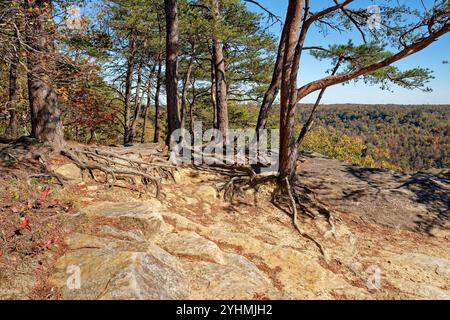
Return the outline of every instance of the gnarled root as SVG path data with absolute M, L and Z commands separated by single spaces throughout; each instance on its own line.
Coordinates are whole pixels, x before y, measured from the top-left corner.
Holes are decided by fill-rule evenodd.
M 198 168 L 207 171 L 217 172 L 230 177 L 228 181 L 223 184 L 220 189 L 224 191 L 224 200 L 232 202 L 235 197 L 252 188 L 257 190 L 262 185 L 269 182 L 277 182 L 278 186 L 273 193 L 272 198 L 272 203 L 279 208 L 286 212 L 286 205 L 288 207 L 287 211 L 292 213 L 292 220 L 294 226 L 301 236 L 313 242 L 319 249 L 327 261 L 328 258 L 323 245 L 301 227 L 298 221 L 299 208 L 302 213 L 313 219 L 317 219 L 319 215 L 325 216 L 330 226 L 330 230 L 325 233 L 325 237 L 329 234 L 335 235 L 335 226 L 333 213 L 329 206 L 318 198 L 315 192 L 311 188 L 296 181 L 292 186 L 288 179 L 280 180 L 279 175 L 266 175 L 256 174 L 252 168 L 247 166 L 218 164 L 215 164 Z
M 67 157 L 71 160 L 81 169 L 88 172 L 91 178 L 98 181 L 94 171 L 102 172 L 105 176 L 104 182 L 112 186 L 119 186 L 116 181 L 121 180 L 129 182 L 128 188 L 132 190 L 139 190 L 136 186 L 137 182 L 134 178 L 139 178 L 144 186 L 153 185 L 156 189 L 156 197 L 159 197 L 161 193 L 161 180 L 169 178 L 174 179 L 173 172 L 176 168 L 160 155 L 156 153 L 148 153 L 145 157 L 141 154 L 122 152 L 116 152 L 106 148 L 100 148 L 83 147 L 79 148 L 66 148 L 61 150 L 61 154 Z
M 294 198 L 291 186 L 288 178 L 285 178 L 285 187 L 289 196 L 290 204 L 293 214 L 292 220 L 295 227 L 300 234 L 302 236 L 310 240 L 315 243 L 321 252 L 324 257 L 326 258 L 327 256 L 323 246 L 313 237 L 303 230 L 298 223 L 298 217 L 297 204 Z

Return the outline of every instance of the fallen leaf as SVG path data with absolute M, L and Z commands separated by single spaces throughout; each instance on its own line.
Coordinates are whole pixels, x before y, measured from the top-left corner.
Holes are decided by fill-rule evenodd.
M 26 229 L 31 230 L 30 224 L 30 220 L 28 218 L 24 217 L 21 220 L 20 229 L 24 230 Z
M 20 193 L 17 191 L 13 193 L 12 198 L 15 202 L 16 201 L 20 200 Z
M 47 188 L 41 193 L 40 200 L 42 201 L 46 201 L 49 195 L 51 190 L 49 189 L 51 188 Z

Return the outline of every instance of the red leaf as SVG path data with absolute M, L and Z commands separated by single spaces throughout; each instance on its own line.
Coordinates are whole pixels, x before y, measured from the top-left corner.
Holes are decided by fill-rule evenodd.
M 40 199 L 42 201 L 46 201 L 48 197 L 50 192 L 50 188 L 46 188 L 41 194 Z
M 30 220 L 27 218 L 25 217 L 21 219 L 20 229 L 24 230 L 26 229 L 31 230 L 30 224 Z

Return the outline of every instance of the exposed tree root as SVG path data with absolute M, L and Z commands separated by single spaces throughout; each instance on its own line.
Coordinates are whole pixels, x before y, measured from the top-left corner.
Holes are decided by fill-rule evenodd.
M 295 200 L 293 195 L 291 186 L 287 177 L 285 180 L 285 186 L 290 200 L 290 204 L 293 214 L 293 223 L 300 235 L 310 240 L 315 243 L 325 258 L 327 257 L 326 253 L 323 247 L 317 240 L 302 229 L 298 223 L 298 217 L 297 204 Z M 281 187 L 280 190 L 282 190 Z
M 227 165 L 219 163 L 215 163 L 208 166 L 203 166 L 197 167 L 198 169 L 222 174 L 231 177 L 228 181 L 219 186 L 220 190 L 224 191 L 224 199 L 227 201 L 232 202 L 236 196 L 243 194 L 246 190 L 253 189 L 258 190 L 259 187 L 265 183 L 277 180 L 277 175 L 268 175 L 256 174 L 254 170 L 249 166 L 237 165 Z
M 312 236 L 302 229 L 298 221 L 298 208 L 300 208 L 302 213 L 306 215 L 312 219 L 316 219 L 320 216 L 325 216 L 330 227 L 324 236 L 326 237 L 330 234 L 335 235 L 335 228 L 334 217 L 332 211 L 327 204 L 320 200 L 312 189 L 297 181 L 292 187 L 288 180 L 279 181 L 279 175 L 266 175 L 256 174 L 254 170 L 249 166 L 217 164 L 198 167 L 198 169 L 222 174 L 230 178 L 219 187 L 224 193 L 224 199 L 231 202 L 245 191 L 253 188 L 256 190 L 265 183 L 276 182 L 278 186 L 273 193 L 272 198 L 272 203 L 285 212 L 287 205 L 288 211 L 292 212 L 292 220 L 294 226 L 301 236 L 311 241 L 315 244 L 326 259 L 328 258 L 323 245 Z
M 173 172 L 176 168 L 165 159 L 161 150 L 152 150 L 138 149 L 144 152 L 139 152 L 137 148 L 131 152 L 125 148 L 112 151 L 110 148 L 103 148 L 80 147 L 76 148 L 65 148 L 60 153 L 71 160 L 82 170 L 88 172 L 91 178 L 98 182 L 99 171 L 104 174 L 104 183 L 108 183 L 110 187 L 115 186 L 126 187 L 131 190 L 139 190 L 136 185 L 140 182 L 136 178 L 145 186 L 153 185 L 156 189 L 156 197 L 159 197 L 161 193 L 161 183 L 162 179 L 174 179 Z M 126 186 L 117 184 L 117 180 L 122 180 L 128 183 Z

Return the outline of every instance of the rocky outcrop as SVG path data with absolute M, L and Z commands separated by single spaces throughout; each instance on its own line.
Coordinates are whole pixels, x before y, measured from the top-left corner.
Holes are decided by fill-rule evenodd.
M 117 202 L 100 202 L 85 208 L 81 217 L 85 222 L 80 230 L 66 239 L 68 251 L 58 262 L 50 283 L 67 299 L 380 299 L 450 299 L 450 256 L 447 243 L 448 231 L 442 236 L 432 237 L 403 228 L 394 228 L 387 223 L 366 221 L 363 213 L 348 213 L 343 210 L 350 208 L 350 202 L 359 201 L 361 207 L 369 206 L 369 194 L 351 197 L 332 202 L 333 194 L 342 191 L 331 182 L 323 183 L 324 191 L 317 195 L 336 205 L 337 222 L 333 237 L 326 220 L 301 218 L 301 225 L 325 246 L 328 258 L 323 257 L 312 242 L 300 236 L 292 226 L 291 217 L 270 203 L 270 190 L 262 187 L 257 194 L 247 193 L 236 204 L 222 202 L 207 180 L 212 181 L 218 177 L 205 175 L 186 178 L 190 174 L 185 172 L 184 178 L 178 177 L 177 182 L 165 183 L 165 199 L 130 201 L 129 196 L 120 198 L 116 193 Z M 375 196 L 387 195 L 393 205 L 410 202 L 409 193 L 400 197 L 401 189 L 389 185 L 389 190 L 379 190 Z M 389 222 L 413 215 L 414 209 L 410 212 L 390 211 Z M 316 182 L 316 176 L 304 174 L 304 182 Z M 373 208 L 368 214 L 373 220 L 380 219 Z M 380 209 L 383 213 L 391 203 L 386 201 Z M 334 174 L 343 180 L 344 169 Z M 77 274 L 79 270 L 79 288 L 74 287 Z M 332 185 L 334 189 L 328 194 L 324 194 Z M 403 220 L 403 225 L 408 226 L 412 223 Z M 328 169 L 325 176 L 333 174 Z M 394 203 L 394 195 L 400 199 Z
M 189 297 L 190 287 L 182 266 L 178 260 L 167 252 L 149 241 L 161 231 L 163 222 L 158 210 L 149 203 L 130 203 L 122 204 L 100 203 L 86 209 L 85 213 L 89 222 L 85 227 L 87 233 L 77 233 L 68 238 L 66 242 L 69 247 L 69 252 L 58 260 L 56 273 L 51 277 L 51 283 L 61 290 L 65 299 L 185 299 Z
M 70 164 L 65 164 L 58 167 L 54 169 L 54 172 L 66 180 L 73 182 L 79 182 L 82 180 L 82 176 L 80 168 L 76 165 L 72 163 L 68 163 Z

